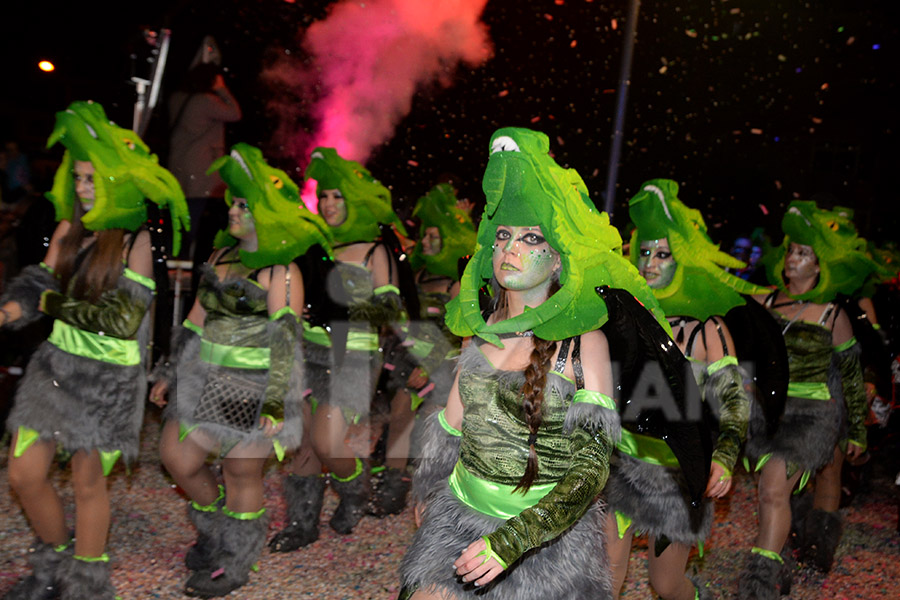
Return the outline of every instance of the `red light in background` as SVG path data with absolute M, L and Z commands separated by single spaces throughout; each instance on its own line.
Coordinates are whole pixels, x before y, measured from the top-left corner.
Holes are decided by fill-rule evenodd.
M 51 62 L 47 60 L 41 60 L 38 64 L 39 69 L 45 72 L 51 72 L 55 70 L 55 65 Z

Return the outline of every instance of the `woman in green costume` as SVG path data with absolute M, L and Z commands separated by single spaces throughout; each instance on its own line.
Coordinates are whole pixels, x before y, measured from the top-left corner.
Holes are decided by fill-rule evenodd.
M 217 172 L 227 184 L 226 199 L 230 206 L 228 228 L 217 235 L 214 253 L 202 269 L 197 299 L 182 327 L 175 332 L 171 368 L 156 375 L 159 380 L 151 391 L 151 400 L 161 405 L 167 391 L 170 395 L 159 451 L 164 465 L 191 500 L 187 511 L 198 532 L 198 542 L 188 551 L 185 561 L 192 573 L 185 586 L 185 594 L 205 598 L 223 596 L 245 584 L 266 540 L 267 526 L 263 504 L 263 465 L 273 451 L 281 458 L 286 450 L 299 448 L 303 430 L 302 389 L 299 316 L 305 303 L 301 273 L 293 261 L 316 243 L 328 248 L 325 224 L 301 203 L 298 186 L 282 171 L 268 166 L 257 148 L 236 143 L 230 154 L 214 162 L 209 172 Z M 222 459 L 223 486 L 206 462 L 211 451 Z
M 835 212 L 820 209 L 811 201 L 793 201 L 781 222 L 785 236 L 782 245 L 764 259 L 770 281 L 776 286 L 775 292 L 755 297 L 766 306 L 781 325 L 788 353 L 790 376 L 787 402 L 777 430 L 770 436 L 754 414 L 745 452 L 761 473 L 759 484 L 759 531 L 739 583 L 739 598 L 778 598 L 777 585 L 783 577 L 781 593 L 787 593 L 791 578 L 781 554 L 791 527 L 790 492 L 799 482 L 801 489 L 811 475 L 816 475 L 814 507 L 800 527 L 801 557 L 825 571 L 830 569 L 842 529 L 839 512 L 841 466 L 845 455 L 851 459 L 860 455 L 866 448 L 865 418 L 867 407 L 855 338 L 847 315 L 836 301 L 838 293 L 852 294 L 876 267 L 864 254 L 865 244 L 848 220 Z
M 744 374 L 739 370 L 735 343 L 722 315 L 746 302 L 742 294 L 766 291 L 725 272 L 726 267 L 738 268 L 744 265 L 721 251 L 710 241 L 700 212 L 686 207 L 677 197 L 678 184 L 672 180 L 658 179 L 647 181 L 630 201 L 630 216 L 636 226 L 631 239 L 631 259 L 648 283 L 666 315 L 678 347 L 690 361 L 705 401 L 718 407 L 719 435 L 715 442 L 707 487 L 703 522 L 696 528 L 689 522 L 689 503 L 678 462 L 665 445 L 620 443 L 605 494 L 613 511 L 607 522 L 610 560 L 614 575 L 614 592 L 617 597 L 625 578 L 634 532 L 643 532 L 650 536 L 649 574 L 651 586 L 665 600 L 689 600 L 709 597 L 709 592 L 684 576 L 685 568 L 692 544 L 704 542 L 712 524 L 713 506 L 709 499 L 724 498 L 731 486 L 731 476 L 747 430 L 751 402 L 743 385 Z M 640 438 L 644 436 L 629 433 L 628 438 Z
M 0 325 L 19 329 L 44 314 L 54 318 L 52 335 L 34 353 L 16 395 L 15 405 L 6 423 L 12 437 L 8 477 L 39 540 L 28 557 L 34 572 L 3 596 L 10 599 L 43 599 L 48 598 L 113 600 L 114 596 L 105 549 L 111 516 L 106 477 L 119 457 L 130 463 L 137 457 L 145 394 L 150 305 L 154 296 L 151 238 L 143 226 L 147 219 L 145 198 L 170 209 L 175 227 L 175 253 L 180 226 L 187 221 L 187 208 L 180 187 L 134 132 L 117 127 L 108 120 L 100 104 L 78 101 L 59 114 L 48 147 L 60 141 L 67 149 L 49 195 L 59 221 L 42 264 L 25 268 L 0 299 Z M 70 538 L 62 501 L 48 480 L 48 471 L 58 451 L 71 458 L 76 513 L 74 543 Z
M 583 182 L 575 171 L 559 167 L 549 155 L 548 136 L 530 130 L 507 128 L 493 134 L 483 186 L 488 201 L 478 233 L 478 246 L 460 282 L 460 294 L 448 305 L 447 324 L 455 334 L 473 338 L 463 350 L 445 409 L 428 418 L 423 454 L 414 476 L 413 491 L 423 522 L 401 564 L 402 599 L 461 598 L 476 595 L 507 600 L 610 598 L 609 574 L 605 564 L 602 503 L 595 501 L 607 478 L 609 454 L 619 433 L 609 348 L 601 327 L 608 319 L 607 308 L 594 286 L 612 285 L 632 291 L 648 306 L 656 305 L 635 269 L 621 255 L 621 238 L 591 202 Z M 482 316 L 478 295 L 483 284 L 494 289 L 489 314 Z
M 312 420 L 310 434 L 292 460 L 284 483 L 288 514 L 288 524 L 269 544 L 275 552 L 291 551 L 316 541 L 326 479 L 322 475 L 324 465 L 341 500 L 329 524 L 340 534 L 349 534 L 367 511 L 371 487 L 368 463 L 369 447 L 367 421 L 381 363 L 379 328 L 399 321 L 403 313 L 398 287 L 398 266 L 382 239 L 381 226 L 393 225 L 406 234 L 391 206 L 390 192 L 358 163 L 341 158 L 333 148 L 316 148 L 305 176 L 317 181 L 318 209 L 334 239 L 335 264 L 323 283 L 330 300 L 344 314 L 332 316 L 327 327 L 308 327 L 304 332 L 306 364 L 306 384 L 312 392 L 309 398 Z

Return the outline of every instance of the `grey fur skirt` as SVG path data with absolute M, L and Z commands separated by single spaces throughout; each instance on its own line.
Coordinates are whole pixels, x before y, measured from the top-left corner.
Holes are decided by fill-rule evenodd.
M 618 511 L 632 519 L 634 531 L 644 533 L 658 538 L 664 536 L 671 541 L 690 546 L 706 539 L 709 534 L 714 516 L 713 502 L 704 499 L 704 509 L 702 521 L 696 530 L 692 528 L 688 509 L 690 498 L 680 470 L 651 464 L 616 451 L 610 459 L 610 476 L 603 493 L 609 505 L 609 510 Z
M 592 504 L 582 518 L 558 538 L 526 553 L 490 584 L 482 587 L 462 583 L 451 566 L 468 545 L 502 525 L 504 520 L 488 516 L 473 510 L 461 503 L 450 491 L 445 481 L 426 509 L 423 526 L 417 531 L 401 565 L 402 585 L 427 590 L 436 587 L 453 599 L 480 597 L 508 600 L 604 600 L 612 598 L 609 577 L 609 569 L 604 540 L 604 507 L 599 501 Z
M 214 421 L 202 416 L 209 413 L 205 408 L 210 400 L 209 394 L 214 393 L 226 397 L 230 394 L 237 396 L 246 387 L 264 390 L 269 374 L 264 370 L 227 368 L 207 363 L 199 358 L 200 337 L 195 335 L 190 338 L 182 354 L 185 358 L 177 365 L 175 390 L 166 409 L 165 416 L 167 420 L 177 420 L 183 427 L 190 428 L 194 427 L 227 450 L 237 444 L 248 445 L 259 445 L 271 450 L 272 439 L 265 436 L 262 429 L 255 425 L 248 431 L 233 427 L 222 421 Z M 299 447 L 302 437 L 302 413 L 303 368 L 298 343 L 287 393 L 284 399 L 284 427 L 275 437 L 288 451 Z M 262 395 L 257 398 L 262 402 Z
M 38 431 L 41 440 L 58 442 L 68 453 L 80 450 L 121 451 L 125 462 L 131 462 L 137 458 L 140 432 L 144 411 L 147 381 L 143 365 L 123 366 L 70 354 L 45 341 L 32 356 L 15 396 L 15 403 L 6 423 L 7 430 L 13 434 L 21 425 Z M 146 334 L 146 321 L 141 327 L 141 333 Z M 147 335 L 141 335 L 138 339 L 145 340 Z
M 843 419 L 842 404 L 833 399 L 829 400 L 820 400 L 792 397 L 787 397 L 784 412 L 775 435 L 771 439 L 765 435 L 765 422 L 761 412 L 754 404 L 751 411 L 751 420 L 745 454 L 755 462 L 762 456 L 769 453 L 802 471 L 816 472 L 832 460 L 834 449 L 840 436 Z
M 330 347 L 308 342 L 303 345 L 306 359 L 306 385 L 318 403 L 334 406 L 354 415 L 365 416 L 369 414 L 382 361 L 380 353 L 350 350 L 346 351 L 342 361 L 338 365 Z

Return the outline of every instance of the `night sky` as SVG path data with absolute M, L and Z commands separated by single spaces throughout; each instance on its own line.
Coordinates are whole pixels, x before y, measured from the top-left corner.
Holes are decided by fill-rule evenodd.
M 762 225 L 775 235 L 784 206 L 793 198 L 816 199 L 820 204 L 853 206 L 861 233 L 876 240 L 895 240 L 900 216 L 893 177 L 900 166 L 898 146 L 898 3 L 885 0 L 834 0 L 826 2 L 712 0 L 707 2 L 646 2 L 641 6 L 613 223 L 627 224 L 626 201 L 647 178 L 669 177 L 682 184 L 680 199 L 704 212 L 713 238 L 728 245 L 734 236 Z M 556 161 L 579 170 L 598 205 L 602 208 L 628 4 L 624 1 L 557 0 L 525 1 L 489 0 L 482 18 L 489 28 L 495 56 L 478 69 L 458 69 L 452 87 L 431 86 L 418 92 L 411 112 L 366 164 L 373 174 L 392 188 L 396 205 L 402 214 L 444 174 L 459 179 L 462 195 L 478 197 L 490 134 L 500 126 L 526 126 L 547 132 Z M 144 74 L 147 50 L 140 37 L 140 25 L 169 26 L 174 34 L 166 85 L 171 90 L 206 32 L 216 35 L 229 71 L 227 82 L 244 108 L 245 119 L 229 129 L 229 143 L 243 141 L 261 146 L 278 166 L 295 169 L 270 143 L 276 124 L 264 107 L 274 92 L 258 79 L 263 67 L 286 49 L 302 58 L 299 31 L 326 15 L 329 2 L 318 0 L 199 0 L 128 6 L 121 2 L 103 16 L 122 25 L 109 29 L 80 2 L 49 10 L 35 2 L 5 6 L 2 27 L 5 92 L 0 100 L 0 137 L 17 139 L 34 159 L 59 158 L 40 149 L 52 126 L 52 114 L 73 100 L 91 98 L 103 103 L 113 121 L 130 125 L 134 92 L 127 82 L 134 69 Z M 146 140 L 164 159 L 167 134 L 164 110 L 155 117 Z M 58 71 L 40 75 L 35 66 L 40 57 L 56 61 Z

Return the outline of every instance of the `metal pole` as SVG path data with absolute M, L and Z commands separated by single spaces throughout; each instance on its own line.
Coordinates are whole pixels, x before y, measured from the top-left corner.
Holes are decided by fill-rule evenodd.
M 615 198 L 615 191 L 619 164 L 621 157 L 621 150 L 624 134 L 625 109 L 627 102 L 627 94 L 630 84 L 631 70 L 640 0 L 631 0 L 626 25 L 626 34 L 621 65 L 614 129 L 609 160 L 604 210 L 612 217 Z

